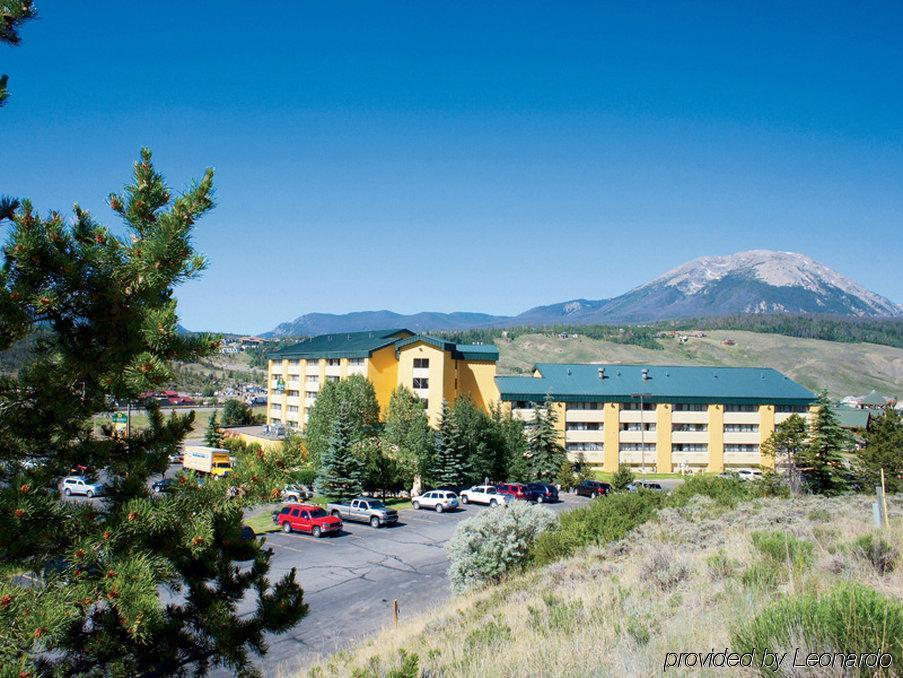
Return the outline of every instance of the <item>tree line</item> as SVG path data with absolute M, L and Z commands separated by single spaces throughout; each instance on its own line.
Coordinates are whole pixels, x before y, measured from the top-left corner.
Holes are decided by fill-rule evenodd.
M 396 494 L 411 489 L 418 481 L 421 487 L 459 487 L 490 481 L 555 481 L 564 472 L 574 471 L 559 441 L 556 413 L 549 403 L 535 407 L 532 421 L 524 423 L 495 403 L 487 414 L 466 395 L 443 404 L 437 427 L 432 429 L 422 401 L 407 388 L 400 386 L 393 392 L 383 421 L 372 384 L 363 375 L 353 375 L 344 380 L 324 383 L 311 410 L 305 434 L 300 440 L 302 453 L 316 474 L 316 486 L 320 493 L 333 498 L 349 498 L 361 493 Z

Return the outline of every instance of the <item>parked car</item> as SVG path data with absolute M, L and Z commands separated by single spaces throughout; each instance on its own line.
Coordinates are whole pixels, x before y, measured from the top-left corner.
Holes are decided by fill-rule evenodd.
M 341 519 L 328 513 L 321 506 L 293 503 L 284 506 L 275 517 L 275 522 L 282 527 L 283 532 L 288 533 L 295 531 L 307 533 L 318 538 L 323 535 L 341 531 L 343 524 Z
M 85 477 L 89 477 L 94 474 L 94 470 L 91 466 L 83 464 L 76 464 L 72 466 L 69 472 L 70 475 L 75 475 Z
M 183 456 L 181 452 L 177 452 L 168 455 L 168 463 L 171 465 L 177 464 L 181 465 L 183 462 Z
M 413 497 L 411 501 L 413 508 L 417 510 L 424 508 L 434 509 L 437 513 L 458 508 L 458 497 L 454 492 L 442 490 L 432 490 L 417 496 Z
M 748 481 L 759 479 L 762 477 L 762 472 L 758 470 L 750 469 L 740 469 L 736 472 L 740 479 Z
M 153 483 L 151 487 L 153 492 L 156 494 L 171 492 L 177 484 L 176 480 L 172 478 L 164 478 Z
M 577 486 L 575 491 L 578 496 L 583 496 L 592 498 L 609 494 L 613 491 L 611 484 L 594 480 L 584 480 Z
M 514 500 L 513 495 L 501 493 L 495 485 L 478 485 L 465 490 L 460 493 L 460 499 L 463 504 L 473 503 L 484 504 L 491 506 L 511 504 Z
M 309 499 L 313 496 L 313 492 L 307 486 L 301 485 L 286 485 L 283 490 L 282 497 L 285 502 L 301 502 Z
M 636 481 L 627 485 L 627 490 L 630 492 L 636 492 L 642 490 L 659 491 L 663 491 L 663 487 L 660 483 L 649 481 Z
M 535 494 L 535 499 L 538 503 L 555 502 L 559 501 L 559 495 L 558 488 L 554 485 L 546 483 L 536 482 L 526 484 L 528 492 L 529 491 Z
M 537 492 L 529 489 L 526 485 L 519 483 L 504 483 L 500 484 L 496 484 L 498 491 L 503 494 L 510 494 L 515 500 L 536 501 L 537 499 Z
M 371 527 L 377 528 L 398 521 L 398 512 L 387 507 L 383 501 L 367 497 L 360 497 L 349 502 L 333 503 L 328 504 L 326 508 L 332 515 L 346 521 L 370 523 Z
M 104 494 L 104 485 L 98 482 L 92 482 L 82 476 L 69 476 L 64 478 L 61 484 L 61 490 L 65 496 L 80 495 L 84 495 L 90 498 Z

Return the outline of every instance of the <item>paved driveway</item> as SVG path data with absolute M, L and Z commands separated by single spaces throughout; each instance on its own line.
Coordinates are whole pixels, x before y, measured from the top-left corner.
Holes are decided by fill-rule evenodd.
M 275 581 L 294 566 L 311 611 L 294 630 L 270 639 L 270 650 L 260 664 L 265 674 L 293 675 L 294 671 L 321 654 L 327 654 L 374 634 L 392 624 L 392 600 L 398 599 L 400 619 L 404 619 L 445 601 L 450 595 L 446 574 L 449 563 L 444 548 L 459 522 L 488 508 L 471 504 L 455 512 L 438 514 L 431 511 L 402 510 L 397 526 L 375 529 L 363 524 L 346 523 L 343 534 L 317 539 L 304 535 L 276 533 L 267 535 L 266 544 L 274 550 L 271 562 L 271 580 Z M 563 501 L 548 506 L 557 513 L 582 504 L 590 500 L 563 494 Z

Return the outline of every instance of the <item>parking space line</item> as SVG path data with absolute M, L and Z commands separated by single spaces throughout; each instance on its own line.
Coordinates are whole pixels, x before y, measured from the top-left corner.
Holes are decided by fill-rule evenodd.
M 406 520 L 412 520 L 418 522 L 433 524 L 439 524 L 439 521 L 427 519 L 420 517 L 411 516 L 406 514 L 404 518 Z

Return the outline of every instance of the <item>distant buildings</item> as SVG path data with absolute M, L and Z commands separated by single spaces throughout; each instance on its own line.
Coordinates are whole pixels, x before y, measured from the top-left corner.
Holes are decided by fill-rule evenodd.
M 858 409 L 881 410 L 888 406 L 895 406 L 898 404 L 896 398 L 879 394 L 874 389 L 867 394 L 862 396 L 847 396 L 840 401 L 843 406 Z
M 220 349 L 220 354 L 236 354 L 244 351 L 250 348 L 258 348 L 267 344 L 268 340 L 259 337 L 249 336 L 244 337 L 230 337 L 222 339 Z
M 139 395 L 139 400 L 143 401 L 154 400 L 162 406 L 192 406 L 197 404 L 191 396 L 184 395 L 172 390 L 164 390 L 162 391 L 149 391 Z

